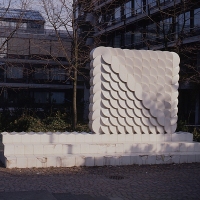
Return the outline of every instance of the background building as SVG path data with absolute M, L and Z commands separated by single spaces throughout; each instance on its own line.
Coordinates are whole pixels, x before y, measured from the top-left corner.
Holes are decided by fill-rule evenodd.
M 179 119 L 191 124 L 200 124 L 199 95 L 199 82 L 200 78 L 199 67 L 200 27 L 200 1 L 190 0 L 107 0 L 93 0 L 93 11 L 89 13 L 84 13 L 81 17 L 85 16 L 84 20 L 90 22 L 85 29 L 92 27 L 94 29 L 94 33 L 89 35 L 86 44 L 95 46 L 95 41 L 102 41 L 99 45 L 123 48 L 129 49 L 164 50 L 175 51 L 181 56 L 181 69 L 180 73 L 181 77 L 180 81 L 179 98 Z
M 0 107 L 5 108 L 26 107 L 30 108 L 34 107 L 39 108 L 48 107 L 53 104 L 56 107 L 63 107 L 62 106 L 70 108 L 72 105 L 72 82 L 70 78 L 71 70 L 66 58 L 71 56 L 71 41 L 65 31 L 48 30 L 44 28 L 45 20 L 39 12 L 30 10 L 23 10 L 11 9 L 7 10 L 3 8 L 0 11 L 0 88 L 1 92 L 0 99 Z M 78 102 L 82 103 L 84 99 L 84 90 L 85 86 L 83 77 L 79 77 L 78 82 Z M 58 33 L 60 37 L 56 37 Z

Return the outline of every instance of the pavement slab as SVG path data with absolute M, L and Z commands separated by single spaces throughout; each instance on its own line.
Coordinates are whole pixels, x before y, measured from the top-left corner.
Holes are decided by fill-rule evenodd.
M 56 199 L 50 192 L 46 191 L 20 191 L 16 192 L 0 192 L 0 199 L 3 200 L 56 200 Z
M 0 200 L 38 200 L 120 200 L 122 199 L 114 198 L 110 199 L 106 197 L 93 197 L 89 195 L 76 195 L 69 193 L 55 193 L 51 194 L 51 193 L 47 191 L 43 191 L 39 190 L 40 191 L 28 191 L 10 192 L 0 192 Z
M 57 200 L 112 200 L 106 197 L 93 197 L 89 195 L 74 195 L 70 193 L 53 193 L 53 195 L 56 199 Z
M 14 200 L 17 200 L 17 194 L 31 194 L 27 196 L 33 197 L 30 192 L 42 195 L 44 194 L 34 191 L 41 191 L 55 199 L 60 200 L 86 200 L 133 200 L 150 199 L 154 200 L 167 199 L 182 200 L 187 199 L 192 200 L 192 199 L 196 200 L 200 199 L 200 163 L 193 163 L 191 164 L 177 164 L 155 165 L 140 165 L 123 166 L 85 167 L 59 168 L 41 168 L 19 169 L 5 169 L 2 164 L 0 167 L 0 200 L 4 200 L 6 195 L 13 195 L 13 192 L 23 192 L 16 194 Z M 39 200 L 42 198 L 33 198 Z M 50 197 L 45 199 L 51 200 Z

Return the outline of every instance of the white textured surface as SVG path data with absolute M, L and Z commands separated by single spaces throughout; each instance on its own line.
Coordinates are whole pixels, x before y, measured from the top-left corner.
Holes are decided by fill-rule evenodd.
M 145 134 L 147 137 L 142 137 L 142 141 L 149 141 L 149 133 L 155 134 L 159 133 L 163 134 L 165 133 L 172 134 L 176 131 L 178 95 L 179 65 L 180 60 L 178 54 L 171 52 L 160 51 L 130 50 L 124 49 L 126 50 L 108 47 L 98 47 L 92 51 L 90 55 L 91 59 L 91 78 L 90 82 L 92 89 L 91 88 L 90 105 L 90 112 L 89 117 L 91 130 L 97 134 L 141 134 Z M 165 138 L 158 138 L 159 141 L 163 141 Z M 131 139 L 135 142 L 135 137 Z
M 148 154 L 135 153 L 121 154 L 108 155 L 102 154 L 80 155 L 74 155 L 68 154 L 64 156 L 63 155 L 45 156 L 47 155 L 39 156 L 23 156 L 19 155 L 13 156 L 6 156 L 5 160 L 5 164 L 7 168 L 25 168 L 38 167 L 36 168 L 45 167 L 62 167 L 85 166 L 93 166 L 114 165 L 112 166 L 121 165 L 129 165 L 136 164 L 140 165 L 145 164 L 160 164 L 181 163 L 185 163 L 200 162 L 200 152 L 195 153 L 181 152 L 172 152 L 174 153 L 152 154 L 148 153 Z
M 83 132 L 79 133 L 75 132 L 60 132 L 54 133 L 48 132 L 48 134 L 41 132 L 26 132 L 28 133 L 23 132 L 19 133 L 13 132 L 2 132 L 2 142 L 5 146 L 5 144 L 11 145 L 9 144 L 23 144 L 27 146 L 31 144 L 31 145 L 48 144 L 54 144 L 59 145 L 57 144 L 84 143 L 82 142 L 91 143 L 106 143 L 129 142 L 134 142 L 138 143 L 143 142 L 183 142 L 181 141 L 192 142 L 193 140 L 193 134 L 186 132 L 178 132 L 171 134 L 147 134 L 149 135 L 143 134 L 116 134 L 118 135 L 112 134 L 95 134 Z M 15 137 L 21 135 L 21 140 L 14 140 Z M 39 148 L 34 150 L 37 151 L 42 151 L 38 149 L 40 148 L 40 146 L 37 147 Z M 22 138 L 31 138 L 28 141 Z M 46 139 L 42 138 L 45 134 Z
M 130 134 L 122 135 L 124 134 L 114 135 L 103 135 L 84 133 L 75 133 L 77 132 L 70 133 L 66 132 L 62 133 L 48 133 L 48 140 L 41 138 L 45 133 L 19 133 L 11 132 L 13 133 L 2 132 L 4 149 L 0 156 L 1 160 L 8 168 L 12 168 L 16 167 L 20 168 L 41 167 L 61 167 L 84 166 L 120 165 L 139 164 L 160 164 L 169 163 L 200 162 L 200 143 L 192 142 L 192 134 L 183 132 L 171 134 L 173 142 L 168 140 L 167 136 L 164 142 L 166 134 L 156 134 L 151 137 L 151 141 L 146 141 L 145 134 Z M 35 138 L 37 138 L 37 142 L 29 142 L 25 138 L 29 138 L 28 136 Z M 13 140 L 14 137 L 21 135 L 21 142 L 18 140 Z M 59 136 L 62 136 L 62 143 L 59 139 Z M 6 139 L 10 137 L 10 141 Z M 55 140 L 51 138 L 58 138 Z

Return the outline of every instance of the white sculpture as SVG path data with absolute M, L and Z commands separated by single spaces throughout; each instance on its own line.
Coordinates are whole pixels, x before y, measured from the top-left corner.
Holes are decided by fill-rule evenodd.
M 182 132 L 174 133 L 176 129 L 177 117 L 179 66 L 179 58 L 177 54 L 170 52 L 135 50 L 126 50 L 100 47 L 95 49 L 91 53 L 91 81 L 90 112 L 89 116 L 90 120 L 90 129 L 97 134 L 71 132 L 73 133 L 66 132 L 62 133 L 58 132 L 36 133 L 31 132 L 27 133 L 7 132 L 1 133 L 3 146 L 3 151 L 0 151 L 0 159 L 8 168 L 47 167 L 97 166 L 110 165 L 154 164 L 177 163 L 185 163 L 200 162 L 200 143 L 193 142 L 193 134 Z
M 178 98 L 179 63 L 180 61 L 179 56 L 173 52 L 142 50 L 131 50 L 106 47 L 99 47 L 90 52 L 91 60 L 90 82 L 91 86 L 90 93 L 90 108 L 89 119 L 90 128 L 94 133 L 101 134 L 162 134 L 166 133 L 171 134 L 175 132 L 177 126 Z

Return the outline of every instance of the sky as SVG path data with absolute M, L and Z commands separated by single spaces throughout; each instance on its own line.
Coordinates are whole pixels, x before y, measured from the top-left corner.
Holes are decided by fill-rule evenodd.
M 48 23 L 47 17 L 44 11 L 43 7 L 41 3 L 41 0 L 0 0 L 0 7 L 8 7 L 10 1 L 10 8 L 21 9 L 24 4 L 25 1 L 26 5 L 26 9 L 36 10 L 40 11 L 40 12 L 45 19 L 46 21 L 46 28 L 52 28 L 50 24 L 51 23 Z M 61 9 L 61 3 L 59 3 L 59 0 L 52 0 L 53 4 L 54 5 L 49 7 L 51 8 L 55 7 L 55 11 L 57 9 Z M 72 0 L 62 0 L 67 2 L 67 5 L 70 5 L 71 1 Z M 47 2 L 46 0 L 45 2 Z M 51 10 L 53 10 L 52 8 Z

